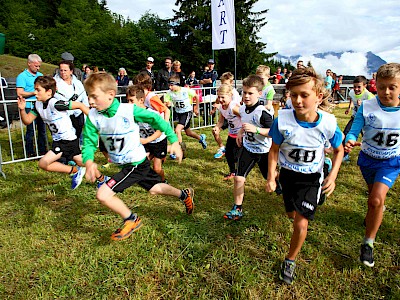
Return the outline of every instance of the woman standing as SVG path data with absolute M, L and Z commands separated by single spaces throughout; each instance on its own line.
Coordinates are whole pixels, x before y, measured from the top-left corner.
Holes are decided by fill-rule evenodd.
M 116 77 L 117 85 L 120 86 L 128 86 L 129 84 L 129 78 L 125 69 L 126 68 L 119 68 L 118 76 Z
M 179 76 L 180 80 L 180 86 L 183 87 L 185 86 L 186 81 L 186 77 L 185 73 L 181 70 L 181 65 L 180 61 L 177 60 L 173 62 L 173 66 L 172 68 L 173 72 L 174 72 Z

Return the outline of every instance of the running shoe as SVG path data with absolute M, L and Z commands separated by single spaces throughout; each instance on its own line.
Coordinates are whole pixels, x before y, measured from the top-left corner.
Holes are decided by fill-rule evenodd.
M 203 149 L 206 149 L 207 147 L 206 136 L 205 134 L 201 134 L 200 137 L 199 143 L 202 145 Z
M 102 181 L 97 181 L 97 188 L 99 189 L 103 184 L 107 182 L 110 178 L 109 176 L 104 175 L 104 180 Z
M 215 159 L 221 159 L 225 154 L 225 147 L 220 147 L 222 148 L 219 148 L 217 152 L 214 156 Z
M 279 276 L 280 280 L 281 280 L 290 285 L 293 283 L 296 264 L 295 262 L 289 261 L 285 259 L 281 266 L 281 268 Z
M 374 266 L 373 251 L 373 247 L 372 247 L 368 244 L 362 244 L 360 250 L 360 261 L 365 265 L 369 267 L 373 267 Z
M 78 167 L 78 171 L 74 174 L 72 176 L 72 181 L 71 186 L 72 190 L 76 189 L 81 183 L 86 172 L 86 168 L 84 167 Z
M 343 158 L 342 162 L 346 162 L 346 163 L 350 162 L 350 155 L 349 154 L 345 154 L 345 156 Z
M 328 169 L 327 170 L 329 174 L 332 169 L 332 160 L 328 157 L 326 157 L 325 160 L 324 164 L 325 163 L 327 165 Z
M 185 192 L 187 196 L 185 200 L 182 201 L 185 206 L 186 210 L 186 213 L 189 215 L 193 213 L 194 207 L 194 192 L 193 188 L 187 188 L 183 190 Z
M 229 174 L 225 175 L 223 180 L 225 180 L 226 181 L 231 179 L 235 177 L 235 173 L 227 173 Z
M 231 211 L 227 212 L 224 216 L 225 219 L 227 219 L 231 220 L 236 221 L 240 220 L 243 216 L 243 213 L 241 209 L 238 209 L 236 205 L 234 205 Z
M 122 228 L 117 229 L 111 236 L 112 241 L 113 240 L 123 240 L 127 238 L 134 232 L 138 230 L 142 225 L 141 219 L 136 215 L 138 214 L 134 214 L 134 219 L 130 219 L 125 221 Z
M 176 155 L 172 153 L 171 155 L 170 153 L 170 157 L 172 160 L 176 160 L 177 159 Z

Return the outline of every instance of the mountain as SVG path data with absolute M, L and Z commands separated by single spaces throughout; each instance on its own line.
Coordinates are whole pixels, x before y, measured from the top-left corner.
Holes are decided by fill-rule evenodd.
M 366 66 L 363 66 L 369 75 L 376 72 L 381 65 L 387 63 L 382 58 L 370 51 L 363 54 L 366 59 Z M 348 53 L 357 54 L 357 52 L 350 50 L 349 51 L 337 52 L 331 51 L 319 53 L 314 54 L 311 56 L 319 59 L 325 59 L 329 60 L 329 56 L 336 57 L 339 61 L 344 53 Z M 285 56 L 278 54 L 274 56 L 274 58 L 281 61 L 289 61 L 294 67 L 297 61 L 303 56 L 301 55 Z M 307 60 L 303 61 L 306 65 Z M 313 63 L 312 60 L 311 58 L 311 63 Z M 353 75 L 352 73 L 348 75 Z M 329 66 L 329 64 L 326 65 Z

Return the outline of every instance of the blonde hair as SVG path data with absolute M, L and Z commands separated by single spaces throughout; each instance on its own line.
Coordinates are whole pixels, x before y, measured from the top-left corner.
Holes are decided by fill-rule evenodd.
M 117 84 L 113 76 L 105 72 L 96 72 L 98 73 L 93 73 L 88 76 L 84 83 L 85 90 L 89 92 L 93 90 L 97 87 L 101 90 L 101 91 L 106 92 L 111 90 L 117 93 Z
M 389 63 L 382 65 L 378 70 L 376 74 L 376 80 L 380 79 L 379 78 L 383 79 L 388 78 L 400 78 L 400 64 L 398 63 Z
M 268 76 L 270 76 L 270 67 L 265 65 L 259 65 L 256 69 L 256 75 L 264 75 L 264 74 Z
M 256 75 L 250 75 L 244 79 L 242 83 L 243 87 L 250 87 L 248 88 L 255 87 L 259 92 L 263 90 L 264 85 L 263 80 L 260 76 Z
M 220 76 L 220 80 L 223 81 L 228 81 L 228 79 L 231 83 L 234 79 L 234 75 L 230 72 L 226 72 L 224 73 Z
M 317 94 L 323 93 L 323 97 L 321 102 L 318 107 L 320 109 L 329 112 L 331 112 L 334 106 L 330 101 L 331 99 L 331 93 L 325 88 L 323 79 L 318 75 L 312 67 L 304 67 L 306 68 L 301 68 L 294 70 L 293 75 L 291 76 L 286 84 L 286 89 L 290 91 L 293 87 L 309 83 L 311 80 L 314 84 L 313 89 Z
M 218 94 L 223 94 L 232 95 L 232 89 L 233 89 L 231 85 L 225 84 L 223 84 L 218 88 L 217 93 Z

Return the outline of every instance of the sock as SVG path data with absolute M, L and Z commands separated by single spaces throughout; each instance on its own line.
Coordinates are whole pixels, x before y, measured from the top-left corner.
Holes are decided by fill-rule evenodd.
M 370 238 L 364 237 L 363 242 L 363 244 L 367 244 L 373 248 L 374 239 Z
M 236 209 L 240 211 L 242 211 L 242 205 L 235 205 Z
M 75 174 L 78 170 L 76 166 L 72 166 L 71 169 L 70 173 L 68 174 Z
M 96 177 L 97 181 L 102 182 L 104 181 L 104 175 L 102 174 L 98 177 Z
M 290 263 L 295 263 L 295 260 L 291 260 L 287 258 L 285 258 L 285 262 L 286 261 Z
M 179 199 L 183 201 L 184 200 L 186 199 L 188 195 L 187 194 L 184 190 L 181 190 L 181 194 L 179 198 Z
M 131 212 L 130 216 L 124 219 L 124 222 L 130 220 L 134 220 L 135 219 L 135 215 Z

